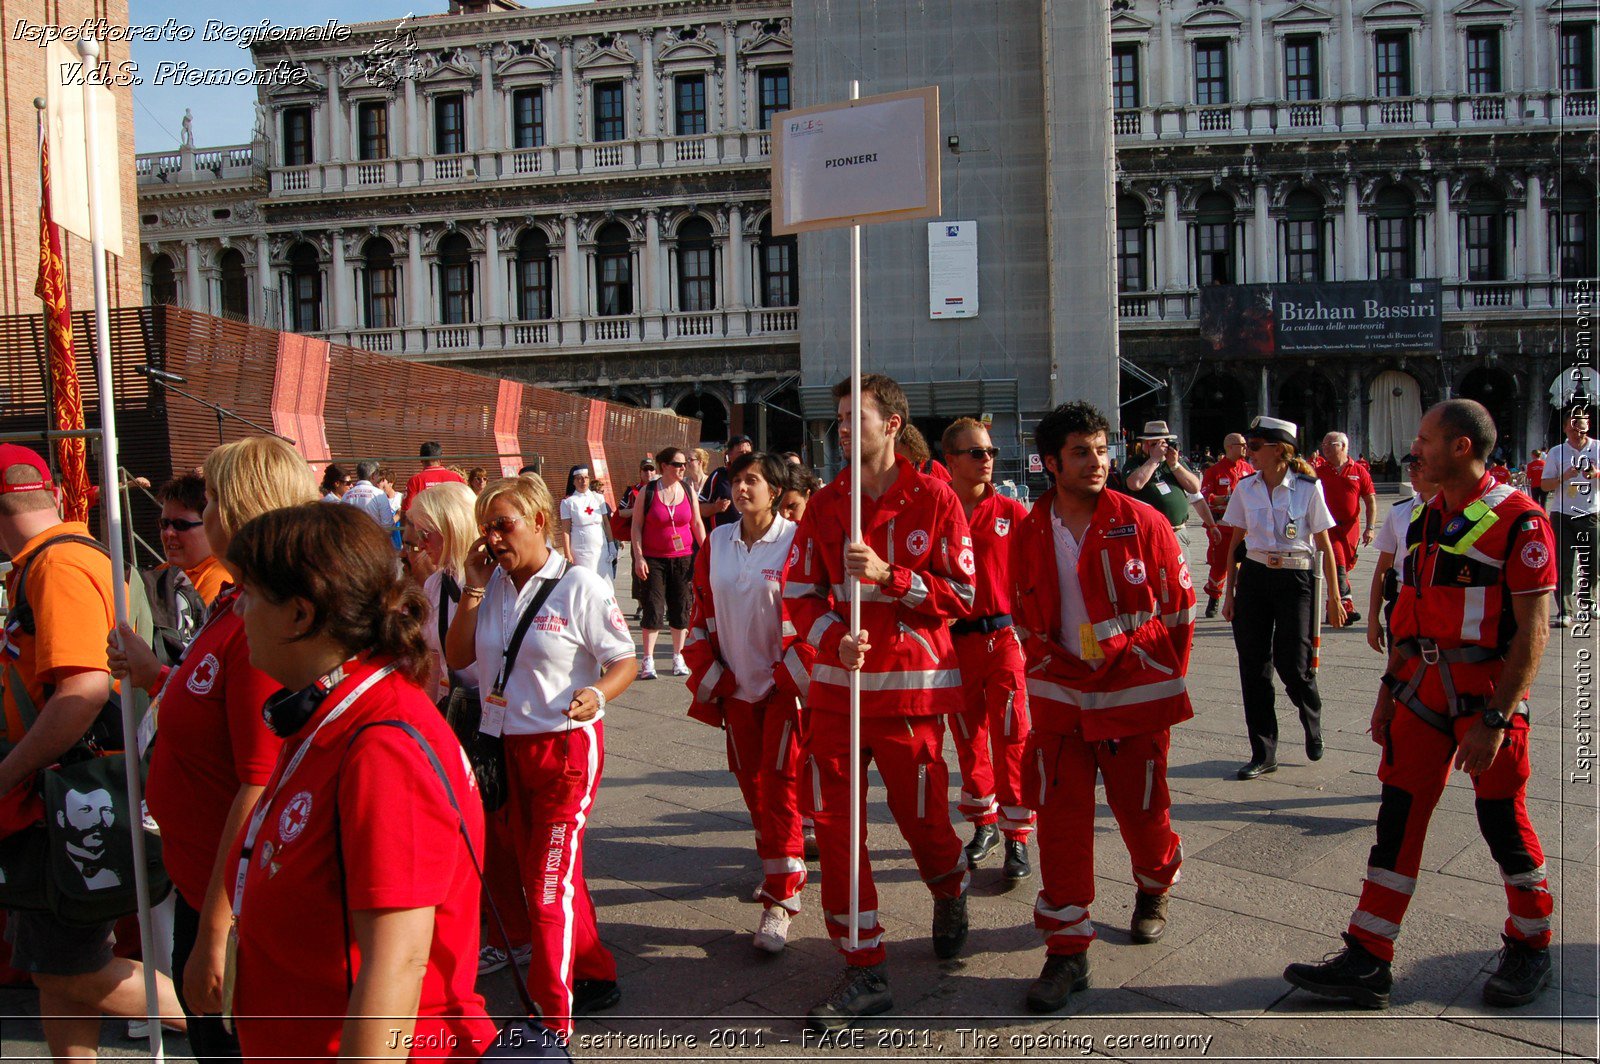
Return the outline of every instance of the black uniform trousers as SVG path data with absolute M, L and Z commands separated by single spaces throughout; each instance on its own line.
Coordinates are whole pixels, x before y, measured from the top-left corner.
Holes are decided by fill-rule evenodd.
M 1274 569 L 1248 558 L 1239 567 L 1235 589 L 1232 628 L 1238 656 L 1243 702 L 1253 761 L 1275 761 L 1278 731 L 1272 675 L 1275 667 L 1292 703 L 1297 707 L 1307 736 L 1321 740 L 1321 699 L 1311 667 L 1313 611 L 1318 608 L 1312 570 Z
M 1572 516 L 1551 512 L 1550 517 L 1558 553 L 1559 584 L 1558 612 L 1570 617 L 1579 616 L 1583 611 L 1582 602 L 1595 603 L 1595 575 L 1597 520 L 1596 515 Z

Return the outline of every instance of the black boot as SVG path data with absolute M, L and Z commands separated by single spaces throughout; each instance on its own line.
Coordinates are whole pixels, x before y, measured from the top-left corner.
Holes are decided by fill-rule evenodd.
M 1213 619 L 1218 616 L 1219 608 L 1219 601 L 1217 597 L 1213 596 L 1208 596 L 1207 602 L 1204 613 L 1204 617 L 1208 619 Z
M 1284 977 L 1291 984 L 1321 996 L 1348 1001 L 1365 1008 L 1386 1009 L 1392 984 L 1391 964 L 1368 952 L 1351 934 L 1345 933 L 1346 949 L 1317 964 L 1295 963 L 1285 968 Z
M 1482 995 L 1486 1004 L 1499 1007 L 1515 1007 L 1530 1003 L 1550 983 L 1552 968 L 1549 949 L 1533 949 L 1503 934 L 1504 943 L 1498 968 L 1485 984 Z
M 1005 842 L 1005 858 L 1003 868 L 1003 876 L 1007 881 L 1014 882 L 1027 878 L 1031 873 L 1031 869 L 1026 840 L 1020 839 L 1010 839 Z
M 573 987 L 573 1011 L 575 1015 L 585 1015 L 614 1007 L 620 1000 L 621 996 L 620 987 L 616 981 L 608 980 L 575 980 Z
M 823 1033 L 851 1027 L 863 1017 L 880 1014 L 889 1011 L 894 1005 L 882 965 L 870 967 L 847 967 L 843 976 L 826 999 L 808 1013 L 807 1027 L 814 1032 Z
M 984 824 L 976 827 L 972 838 L 964 848 L 969 868 L 976 868 L 981 861 L 989 855 L 1001 844 L 1001 834 L 995 824 Z
M 1066 1005 L 1072 993 L 1086 990 L 1090 985 L 1089 965 L 1087 952 L 1066 955 L 1048 955 L 1040 976 L 1029 987 L 1025 1001 L 1030 1011 L 1038 1013 L 1056 1012 Z
M 935 898 L 932 928 L 932 940 L 935 954 L 938 959 L 951 959 L 959 953 L 967 938 L 969 927 L 967 907 L 967 893 L 950 898 Z
M 1130 931 L 1132 941 L 1137 944 L 1148 944 L 1156 942 L 1164 932 L 1167 921 L 1168 895 L 1164 893 L 1159 895 L 1147 893 L 1141 890 L 1136 892 L 1136 896 Z

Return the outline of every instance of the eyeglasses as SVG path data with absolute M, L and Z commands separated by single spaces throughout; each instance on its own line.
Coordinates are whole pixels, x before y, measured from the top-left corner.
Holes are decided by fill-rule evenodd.
M 1000 449 L 993 446 L 987 447 L 975 447 L 959 450 L 953 453 L 967 456 L 978 461 L 997 458 L 1000 453 Z
M 403 542 L 402 549 L 407 552 L 412 554 L 424 552 L 425 548 L 424 544 L 412 542 Z
M 191 521 L 173 518 L 160 518 L 157 525 L 162 531 L 171 530 L 178 532 L 186 532 L 203 525 L 203 521 Z
M 682 468 L 686 466 L 688 462 L 682 461 L 670 461 L 663 464 L 671 467 L 678 468 Z
M 508 515 L 495 518 L 479 525 L 480 534 L 486 537 L 492 533 L 503 537 L 508 536 L 513 528 L 522 520 L 522 516 Z

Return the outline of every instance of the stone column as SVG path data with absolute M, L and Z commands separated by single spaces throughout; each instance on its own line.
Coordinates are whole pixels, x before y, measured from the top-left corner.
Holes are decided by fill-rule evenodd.
M 559 41 L 560 49 L 561 82 L 560 95 L 560 109 L 562 126 L 560 142 L 575 144 L 583 140 L 576 126 L 576 90 L 572 51 L 573 44 L 571 36 L 562 36 Z
M 741 309 L 747 305 L 747 286 L 745 280 L 746 246 L 742 229 L 742 211 L 740 203 L 730 204 L 728 218 L 728 288 L 725 305 L 732 309 Z
M 1356 179 L 1350 176 L 1345 183 L 1343 210 L 1344 241 L 1343 246 L 1343 280 L 1357 280 L 1366 277 L 1363 225 L 1359 209 L 1359 191 Z
M 329 160 L 336 162 L 345 161 L 348 157 L 345 146 L 347 119 L 341 100 L 339 88 L 339 75 L 336 62 L 330 59 L 327 63 L 329 115 L 328 123 L 329 131 Z
M 639 30 L 641 45 L 642 60 L 641 96 L 642 120 L 639 134 L 642 139 L 651 139 L 658 135 L 657 117 L 658 97 L 658 86 L 654 68 L 654 28 L 644 27 Z M 648 155 L 647 159 L 654 159 L 655 155 Z
M 506 320 L 505 303 L 506 282 L 501 263 L 497 219 L 487 218 L 483 221 L 485 252 L 485 283 L 487 290 L 485 309 L 488 321 L 497 322 Z
M 1167 281 L 1163 287 L 1174 289 L 1187 288 L 1189 284 L 1187 247 L 1183 236 L 1182 222 L 1179 216 L 1179 200 L 1177 184 L 1169 181 L 1164 187 L 1164 232 L 1166 236 L 1167 268 Z
M 255 239 L 257 282 L 258 291 L 252 294 L 249 305 L 256 311 L 252 316 L 253 323 L 267 325 L 271 320 L 268 315 L 268 307 L 277 297 L 277 287 L 274 283 L 270 252 L 270 244 L 267 236 L 263 233 L 258 233 Z
M 1270 368 L 1268 364 L 1261 364 L 1259 371 L 1259 380 L 1257 401 L 1258 405 L 1258 413 L 1262 415 L 1271 416 L 1276 412 L 1272 410 L 1270 401 L 1271 397 L 1269 376 Z
M 661 386 L 650 386 L 649 391 L 651 409 L 665 409 L 665 399 L 664 388 Z
M 1542 195 L 1542 175 L 1535 170 L 1527 174 L 1524 225 L 1526 236 L 1524 243 L 1527 249 L 1526 278 L 1531 281 L 1547 281 L 1551 275 L 1547 242 L 1547 225 Z
M 728 131 L 737 130 L 742 125 L 739 105 L 740 99 L 738 72 L 737 39 L 737 20 L 729 19 L 722 23 L 724 34 L 724 57 L 720 77 L 723 83 L 725 111 L 724 128 Z
M 351 295 L 351 278 L 347 266 L 343 230 L 332 229 L 328 231 L 331 251 L 332 295 L 332 330 L 346 330 L 351 328 L 350 308 L 353 302 Z
M 1361 370 L 1358 362 L 1352 359 L 1347 368 L 1347 410 L 1344 430 L 1349 439 L 1349 452 L 1352 458 L 1364 453 L 1367 449 L 1365 444 L 1367 428 L 1364 412 L 1365 405 L 1361 387 Z
M 1542 87 L 1542 53 L 1546 39 L 1541 21 L 1540 4 L 1535 0 L 1522 0 L 1522 15 L 1518 32 L 1523 61 L 1521 91 L 1532 93 Z M 1529 441 L 1542 438 L 1530 434 Z
M 1182 69 L 1179 65 L 1177 54 L 1175 50 L 1172 26 L 1172 14 L 1173 0 L 1159 0 L 1159 43 L 1161 58 L 1155 65 L 1160 68 L 1160 104 L 1164 106 L 1174 106 L 1177 102 L 1175 87 L 1175 74 Z
M 1457 236 L 1454 212 L 1450 205 L 1449 179 L 1441 174 L 1435 181 L 1435 255 L 1438 274 L 1445 285 L 1457 282 Z
M 404 91 L 404 108 L 403 112 L 404 134 L 404 148 L 406 156 L 413 158 L 421 154 L 419 139 L 419 133 L 424 117 L 420 112 L 415 79 L 408 78 L 403 81 Z
M 498 95 L 493 82 L 493 61 L 492 56 L 493 44 L 482 44 L 478 49 L 480 60 L 480 119 L 481 129 L 479 139 L 480 150 L 488 152 L 497 151 L 502 145 L 502 130 L 499 118 Z
M 1357 0 L 1343 0 L 1340 10 L 1341 63 L 1340 80 L 1342 90 L 1341 96 L 1345 98 L 1365 96 L 1368 92 L 1362 77 L 1362 69 L 1359 60 L 1359 42 L 1355 26 L 1354 10 Z
M 1259 283 L 1269 283 L 1276 277 L 1274 228 L 1269 215 L 1269 192 L 1266 182 L 1262 181 L 1254 185 L 1254 194 L 1255 260 L 1251 273 L 1252 281 Z
M 641 299 L 643 312 L 647 315 L 657 315 L 664 309 L 662 301 L 657 265 L 661 249 L 659 215 L 659 207 L 646 207 L 643 212 L 645 236 L 645 248 L 642 272 Z
M 208 294 L 203 284 L 200 267 L 200 254 L 197 240 L 190 239 L 184 241 L 186 275 L 185 282 L 184 305 L 197 311 L 209 313 L 210 309 Z
M 421 229 L 419 225 L 411 225 L 407 227 L 408 245 L 408 264 L 406 282 L 409 313 L 408 326 L 422 326 L 428 323 L 427 299 L 429 288 L 428 279 L 423 262 Z
M 1457 84 L 1455 65 L 1450 59 L 1454 37 L 1451 27 L 1447 26 L 1445 0 L 1432 0 L 1429 23 L 1425 30 L 1431 37 L 1432 62 L 1422 67 L 1414 89 L 1420 94 L 1432 94 L 1447 95 L 1465 86 Z
M 1253 46 L 1252 67 L 1252 101 L 1261 101 L 1267 98 L 1265 73 L 1268 63 L 1268 53 L 1265 47 L 1263 25 L 1261 0 L 1251 0 L 1251 27 Z
M 586 272 L 580 257 L 578 240 L 577 217 L 576 213 L 563 213 L 562 218 L 564 229 L 564 267 L 566 278 L 563 294 L 563 317 L 574 319 L 583 317 L 585 313 Z

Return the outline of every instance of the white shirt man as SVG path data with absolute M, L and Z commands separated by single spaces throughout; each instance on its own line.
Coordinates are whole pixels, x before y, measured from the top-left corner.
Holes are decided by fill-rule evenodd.
M 1570 415 L 1566 423 L 1566 440 L 1550 450 L 1545 461 L 1541 487 L 1549 494 L 1546 504 L 1557 543 L 1560 595 L 1552 625 L 1567 628 L 1579 611 L 1579 597 L 1589 601 L 1589 613 L 1593 612 L 1594 546 L 1597 527 L 1596 478 L 1600 465 L 1600 441 L 1589 436 L 1589 418 L 1586 410 L 1579 409 Z M 1584 595 L 1579 596 L 1576 576 L 1580 567 L 1590 576 Z
M 375 463 L 362 462 L 357 465 L 357 483 L 348 489 L 340 501 L 364 510 L 386 531 L 394 528 L 394 511 L 385 492 L 374 484 L 371 479 L 375 471 Z

